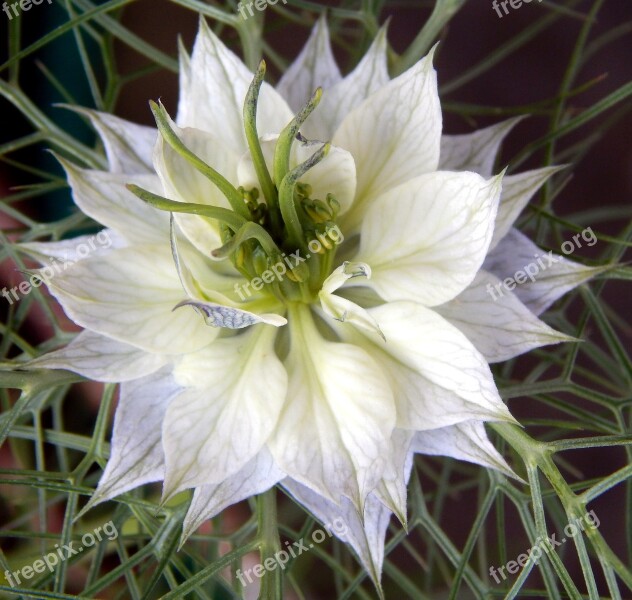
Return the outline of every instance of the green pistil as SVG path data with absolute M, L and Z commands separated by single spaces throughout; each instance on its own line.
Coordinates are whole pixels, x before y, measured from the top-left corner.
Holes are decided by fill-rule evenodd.
M 310 100 L 289 124 L 285 128 L 280 135 L 275 149 L 274 162 L 274 170 L 275 180 L 277 183 L 281 182 L 290 170 L 290 158 L 292 145 L 298 134 L 300 128 L 308 117 L 318 105 L 322 97 L 322 88 L 318 88 L 315 92 Z
M 157 126 L 163 138 L 170 146 L 196 169 L 214 183 L 226 198 L 235 212 L 243 217 L 248 218 L 248 213 L 240 193 L 232 184 L 185 146 L 176 134 L 171 126 L 171 121 L 164 107 L 150 100 L 150 106 L 156 120 Z
M 243 113 L 246 138 L 256 173 L 273 221 L 273 227 L 278 228 L 277 215 L 278 194 L 267 167 L 258 135 L 256 122 L 258 102 L 260 91 L 266 71 L 266 63 L 262 60 L 247 93 L 244 105 Z
M 213 251 L 212 254 L 214 258 L 221 259 L 229 256 L 235 252 L 244 241 L 253 239 L 257 241 L 265 253 L 271 258 L 277 258 L 281 256 L 281 252 L 268 232 L 260 225 L 256 223 L 250 222 L 243 225 L 235 235 L 223 246 Z
M 297 181 L 308 171 L 322 160 L 328 153 L 330 149 L 330 143 L 325 144 L 306 161 L 287 174 L 283 179 L 279 188 L 279 198 L 281 213 L 288 232 L 288 241 L 293 247 L 298 248 L 307 253 L 307 244 L 301 224 L 294 199 L 294 192 Z
M 154 207 L 161 210 L 173 213 L 179 213 L 194 214 L 214 219 L 224 223 L 229 228 L 236 232 L 247 222 L 244 218 L 232 211 L 224 208 L 198 204 L 173 201 L 148 191 L 133 184 L 126 184 L 127 189 L 142 200 Z

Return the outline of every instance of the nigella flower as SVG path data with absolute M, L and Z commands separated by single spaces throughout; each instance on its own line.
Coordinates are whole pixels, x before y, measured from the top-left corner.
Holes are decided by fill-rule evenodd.
M 53 278 L 48 287 L 70 318 L 85 329 L 69 346 L 32 361 L 32 367 L 68 369 L 98 381 L 121 383 L 110 458 L 90 506 L 149 482 L 164 481 L 164 500 L 184 490 L 194 489 L 182 539 L 227 506 L 279 484 L 321 521 L 345 520 L 345 540 L 379 586 L 387 522 L 393 513 L 406 523 L 406 486 L 415 452 L 452 456 L 513 474 L 487 438 L 484 422 L 513 420 L 497 391 L 488 363 L 507 359 L 538 346 L 567 340 L 535 317 L 560 295 L 592 275 L 592 271 L 563 258 L 536 280 L 494 299 L 486 290 L 523 267 L 539 249 L 511 226 L 536 190 L 556 169 L 542 169 L 513 176 L 491 175 L 500 142 L 515 120 L 465 136 L 444 136 L 432 53 L 398 78 L 388 79 L 384 30 L 354 71 L 342 79 L 331 52 L 326 24 L 321 19 L 300 56 L 274 88 L 264 82 L 264 65 L 254 74 L 202 23 L 192 56 L 181 53 L 181 98 L 175 123 L 161 104 L 152 105 L 159 131 L 82 108 L 103 138 L 110 171 L 84 170 L 62 159 L 77 207 L 107 228 L 112 243 Z M 79 240 L 24 245 L 23 249 L 42 260 L 70 252 Z

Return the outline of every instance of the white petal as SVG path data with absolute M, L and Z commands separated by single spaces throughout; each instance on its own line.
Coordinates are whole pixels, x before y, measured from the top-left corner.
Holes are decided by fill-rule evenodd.
M 263 447 L 276 425 L 287 392 L 287 375 L 274 350 L 275 329 L 259 325 L 250 329 L 241 335 L 219 339 L 202 351 L 184 356 L 174 370 L 176 381 L 187 388 L 169 407 L 163 426 L 163 438 L 167 467 L 164 495 L 168 497 L 184 489 L 212 483 L 220 483 L 246 465 Z
M 514 421 L 500 398 L 487 362 L 462 333 L 432 310 L 411 302 L 392 302 L 368 310 L 380 327 L 387 341 L 374 334 L 347 326 L 339 326 L 336 331 L 346 340 L 363 347 L 382 368 L 393 390 L 397 408 L 397 427 L 416 430 L 433 429 L 472 419 Z
M 292 339 L 290 351 L 285 363 L 289 376 L 288 400 L 283 410 L 277 429 L 269 442 L 269 446 L 279 467 L 291 477 L 337 503 L 346 494 L 359 508 L 381 477 L 395 418 L 392 393 L 378 365 L 360 348 L 347 344 L 325 341 L 316 329 L 311 316 L 297 312 L 289 317 Z
M 65 107 L 88 117 L 102 139 L 108 160 L 110 173 L 139 174 L 148 174 L 153 172 L 152 165 L 152 153 L 157 137 L 157 131 L 155 127 L 148 127 L 128 121 L 107 113 L 74 106 Z
M 212 267 L 218 263 L 206 260 L 184 240 L 177 241 L 177 229 L 172 217 L 171 224 L 171 248 L 175 266 L 182 286 L 188 297 L 177 304 L 175 308 L 191 306 L 202 316 L 206 324 L 212 327 L 219 327 L 231 329 L 241 329 L 257 323 L 264 323 L 276 326 L 284 326 L 288 321 L 277 313 L 265 313 L 266 310 L 282 311 L 283 307 L 276 300 L 264 296 L 245 303 L 239 303 L 232 300 L 222 292 L 229 291 L 234 293 L 235 285 L 242 285 L 243 279 L 217 273 Z M 190 268 L 192 263 L 195 271 Z M 184 253 L 180 250 L 184 246 Z M 202 277 L 198 280 L 197 275 Z
M 147 243 L 166 242 L 168 234 L 168 216 L 163 212 L 149 206 L 125 188 L 126 184 L 133 183 L 153 193 L 161 194 L 163 189 L 156 175 L 139 175 L 115 174 L 93 170 L 84 170 L 62 159 L 58 159 L 64 168 L 73 194 L 73 199 L 81 211 L 105 226 L 113 229 L 131 243 Z
M 427 306 L 442 304 L 458 295 L 472 280 L 483 262 L 491 240 L 501 186 L 500 176 L 487 181 L 473 173 L 436 172 L 418 177 L 380 196 L 370 207 L 363 223 L 357 259 L 369 264 L 374 272 L 368 284 L 386 300 L 412 300 Z
M 167 358 L 161 355 L 148 353 L 131 346 L 103 336 L 88 330 L 84 330 L 64 348 L 48 353 L 29 362 L 26 366 L 34 368 L 65 369 L 77 373 L 92 380 L 115 383 L 143 377 L 155 372 L 167 363 Z
M 347 299 L 332 293 L 344 285 L 349 279 L 357 277 L 365 277 L 370 278 L 371 272 L 370 267 L 363 263 L 353 263 L 345 262 L 332 273 L 325 281 L 319 294 L 319 298 L 323 311 L 330 317 L 341 322 L 346 322 L 380 333 L 379 326 L 365 309 Z
M 296 59 L 287 69 L 277 85 L 277 90 L 287 101 L 293 111 L 298 112 L 310 99 L 315 90 L 319 87 L 326 89 L 330 88 L 340 80 L 341 76 L 332 51 L 326 18 L 322 16 L 316 23 L 307 42 Z
M 33 258 L 43 264 L 49 264 L 48 258 L 57 259 L 69 266 L 73 263 L 89 256 L 106 255 L 110 248 L 121 248 L 128 245 L 123 237 L 111 229 L 104 229 L 96 234 L 90 234 L 60 241 L 23 243 L 18 245 L 19 249 L 24 251 Z
M 412 445 L 412 451 L 423 454 L 446 456 L 473 463 L 494 469 L 512 478 L 519 479 L 505 460 L 490 442 L 485 431 L 483 423 L 479 421 L 468 421 L 453 426 L 416 433 Z
M 439 169 L 450 171 L 473 171 L 487 178 L 491 176 L 497 153 L 501 143 L 508 134 L 524 117 L 516 117 L 469 134 L 461 135 L 444 135 L 441 139 L 441 151 L 439 165 Z
M 96 491 L 89 503 L 89 507 L 93 506 L 146 483 L 158 481 L 164 478 L 164 458 L 161 440 L 161 427 L 168 405 L 180 389 L 171 376 L 169 368 L 151 376 L 122 384 L 119 401 L 115 416 L 110 458 Z
M 235 474 L 229 477 L 224 481 L 215 485 L 206 485 L 196 488 L 190 505 L 184 521 L 181 545 L 191 535 L 206 521 L 213 518 L 219 514 L 226 508 L 236 503 L 267 491 L 282 479 L 284 475 L 275 464 L 269 451 L 265 447 Z
M 202 315 L 207 325 L 213 327 L 232 329 L 242 329 L 260 323 L 271 325 L 277 327 L 283 326 L 287 324 L 287 320 L 278 314 L 270 313 L 259 314 L 241 309 L 210 302 L 206 302 L 191 300 L 183 300 L 175 308 L 180 308 L 186 306 L 190 306 L 194 308 L 198 314 Z
M 389 510 L 395 514 L 405 528 L 407 528 L 407 483 L 410 477 L 413 461 L 413 454 L 410 447 L 415 433 L 409 430 L 395 429 L 391 441 L 391 449 L 386 467 L 381 481 L 373 493 Z
M 609 267 L 589 267 L 569 260 L 559 255 L 543 251 L 516 229 L 512 229 L 486 258 L 483 268 L 493 274 L 507 284 L 507 289 L 512 291 L 534 314 L 538 315 L 545 311 L 553 302 L 571 290 L 607 269 Z M 523 274 L 531 272 L 534 280 L 516 286 L 518 272 Z M 581 244 L 585 244 L 580 235 L 579 239 Z
M 333 143 L 351 152 L 356 162 L 358 183 L 356 200 L 346 219 L 342 221 L 342 229 L 350 235 L 356 232 L 370 201 L 382 193 L 416 176 L 435 171 L 438 165 L 441 130 L 441 112 L 437 90 L 436 73 L 432 68 L 432 52 L 408 71 L 387 84 L 347 115 L 333 138 Z
M 237 56 L 225 46 L 217 36 L 209 29 L 204 20 L 200 20 L 200 28 L 193 51 L 187 76 L 183 78 L 178 113 L 177 122 L 180 127 L 193 127 L 211 133 L 240 155 L 247 149 L 243 123 L 243 105 L 247 91 L 253 79 L 253 75 Z M 259 134 L 278 133 L 292 120 L 294 115 L 281 95 L 275 89 L 264 81 L 259 98 L 257 121 Z
M 154 164 L 164 188 L 163 195 L 175 201 L 230 208 L 230 204 L 214 183 L 196 169 L 165 142 L 161 136 L 157 141 L 154 156 Z M 203 131 L 191 128 L 180 129 L 172 122 L 171 127 L 185 146 L 226 179 L 234 184 L 237 180 L 237 168 L 239 157 L 219 139 Z M 198 215 L 175 213 L 176 221 L 189 240 L 204 256 L 209 256 L 212 251 L 222 245 L 218 221 Z
M 154 148 L 153 157 L 154 167 L 167 191 L 178 201 L 202 203 L 205 199 L 208 205 L 230 207 L 223 195 L 212 182 L 195 168 L 160 136 L 157 140 Z M 213 135 L 202 130 L 189 127 L 181 128 L 169 119 L 170 128 L 188 149 L 230 181 L 235 182 L 237 173 L 238 155 L 224 145 L 222 141 Z
M 503 288 L 499 280 L 493 275 L 481 269 L 470 286 L 454 299 L 443 305 L 436 307 L 436 311 L 466 335 L 489 363 L 504 361 L 541 346 L 574 340 L 575 339 L 555 330 L 539 319 L 511 292 Z
M 297 482 L 287 478 L 281 483 L 287 492 L 309 511 L 324 527 L 326 532 L 334 535 L 342 541 L 350 545 L 356 554 L 359 561 L 369 574 L 376 587 L 381 590 L 380 584 L 384 555 L 385 536 L 392 513 L 372 494 L 368 496 L 363 518 L 360 517 L 355 506 L 344 497 L 339 506 Z
M 494 249 L 500 241 L 509 231 L 520 214 L 527 205 L 535 193 L 549 178 L 564 167 L 547 167 L 525 172 L 515 175 L 505 176 L 503 180 L 503 187 L 490 250 Z
M 306 137 L 326 141 L 332 139 L 337 129 L 347 115 L 369 97 L 390 81 L 388 70 L 386 25 L 379 32 L 370 48 L 355 69 L 341 81 L 332 87 L 324 90 L 320 104 L 304 125 L 302 131 Z
M 342 148 L 331 146 L 328 155 L 300 178 L 300 182 L 312 186 L 311 198 L 326 201 L 327 194 L 332 194 L 340 205 L 340 214 L 344 214 L 350 207 L 354 199 L 356 191 L 356 168 L 354 160 L 351 154 Z M 248 190 L 258 188 L 263 198 L 251 155 L 248 151 L 241 159 L 238 168 L 238 184 Z M 321 148 L 322 144 L 318 142 L 306 142 L 294 141 L 290 156 L 290 170 L 306 161 Z M 278 136 L 266 136 L 261 143 L 262 149 L 269 172 L 273 174 L 273 159 Z M 275 181 L 277 187 L 282 183 Z
M 183 292 L 168 248 L 163 245 L 126 248 L 113 251 L 106 256 L 90 258 L 75 264 L 67 270 L 51 279 L 48 285 L 51 292 L 62 305 L 66 313 L 75 323 L 99 333 L 150 352 L 172 354 L 195 351 L 209 344 L 217 336 L 218 330 L 204 325 L 200 316 L 187 309 L 173 311 L 174 306 L 183 298 Z
M 356 166 L 353 156 L 344 149 L 332 145 L 327 156 L 304 175 L 300 181 L 310 185 L 312 189 L 311 197 L 326 201 L 327 194 L 331 193 L 340 205 L 340 215 L 345 214 L 351 206 L 356 195 Z M 292 156 L 290 164 L 291 169 L 308 160 L 313 154 L 319 150 L 322 144 L 315 142 L 295 142 L 292 149 Z

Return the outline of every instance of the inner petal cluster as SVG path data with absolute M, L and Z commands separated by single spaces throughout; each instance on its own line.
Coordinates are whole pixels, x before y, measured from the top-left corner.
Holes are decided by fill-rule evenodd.
M 257 129 L 257 106 L 266 66 L 263 60 L 246 95 L 243 111 L 244 127 L 248 150 L 238 162 L 233 180 L 206 163 L 195 151 L 205 143 L 197 141 L 192 148 L 185 141 L 196 137 L 182 129 L 180 134 L 163 107 L 156 104 L 152 106 L 162 138 L 162 146 L 189 169 L 197 171 L 188 179 L 174 168 L 166 187 L 172 190 L 180 202 L 171 201 L 134 186 L 128 188 L 153 206 L 175 213 L 188 213 L 215 220 L 216 245 L 210 253 L 210 259 L 218 260 L 229 259 L 233 266 L 247 281 L 233 287 L 240 301 L 248 300 L 253 292 L 265 292 L 284 303 L 299 302 L 310 304 L 318 301 L 318 294 L 333 268 L 337 247 L 345 240 L 336 218 L 352 204 L 356 189 L 355 164 L 351 154 L 328 143 L 305 140 L 299 129 L 319 103 L 323 91 L 319 88 L 308 102 L 278 135 L 261 137 Z M 198 189 L 215 188 L 211 193 L 217 196 L 209 204 L 199 204 L 187 196 L 186 190 L 201 173 L 205 181 Z M 164 170 L 168 172 L 168 160 L 162 159 Z M 180 271 L 182 259 L 174 255 Z

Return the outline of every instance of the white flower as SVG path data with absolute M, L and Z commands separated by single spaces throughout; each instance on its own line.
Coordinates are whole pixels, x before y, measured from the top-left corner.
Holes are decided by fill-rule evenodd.
M 203 23 L 191 57 L 181 56 L 181 97 L 175 124 L 160 105 L 153 107 L 161 133 L 83 108 L 104 140 L 110 171 L 84 170 L 63 161 L 77 206 L 107 228 L 114 242 L 112 247 L 79 262 L 50 281 L 49 288 L 71 318 L 86 329 L 67 347 L 33 361 L 32 366 L 69 369 L 95 380 L 122 383 L 110 459 L 90 506 L 149 482 L 164 480 L 164 499 L 186 489 L 196 490 L 184 525 L 184 537 L 229 505 L 279 484 L 323 522 L 342 517 L 348 527 L 344 537 L 379 586 L 387 522 L 393 512 L 406 523 L 406 487 L 414 452 L 448 455 L 512 474 L 511 470 L 486 437 L 484 421 L 513 420 L 497 392 L 488 363 L 507 359 L 535 347 L 568 339 L 545 325 L 534 314 L 593 273 L 565 259 L 540 280 L 494 302 L 484 287 L 522 267 L 535 246 L 510 226 L 554 168 L 503 177 L 490 174 L 497 149 L 514 121 L 465 136 L 441 137 L 441 114 L 431 54 L 391 82 L 387 72 L 384 30 L 355 70 L 343 79 L 332 57 L 326 24 L 321 19 L 300 56 L 275 89 L 250 72 Z M 59 243 L 23 245 L 35 257 L 55 256 Z

